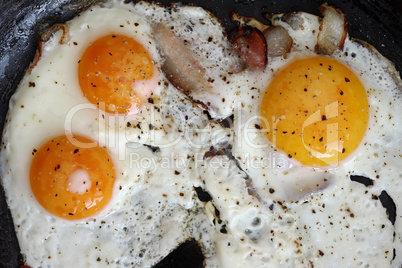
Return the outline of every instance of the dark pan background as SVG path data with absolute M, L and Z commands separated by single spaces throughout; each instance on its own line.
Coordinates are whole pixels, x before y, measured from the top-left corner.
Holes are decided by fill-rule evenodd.
M 8 107 L 8 102 L 34 55 L 40 35 L 48 28 L 54 24 L 64 22 L 79 13 L 80 8 L 98 1 L 94 0 L 0 0 L 0 129 L 2 131 Z M 363 40 L 376 47 L 379 52 L 392 61 L 398 71 L 402 72 L 402 0 L 327 0 L 328 3 L 342 9 L 346 15 L 348 23 L 348 29 L 350 36 Z M 192 0 L 183 0 L 182 3 L 194 3 L 204 7 L 213 12 L 217 17 L 222 19 L 223 25 L 229 30 L 234 27 L 230 20 L 230 12 L 234 11 L 249 16 L 253 16 L 263 21 L 262 13 L 266 11 L 272 13 L 290 11 L 303 11 L 318 15 L 318 6 L 325 2 L 316 0 Z M 10 213 L 5 202 L 3 187 L 0 184 L 0 267 L 19 267 L 22 263 Z M 161 263 L 156 267 L 201 267 L 202 263 L 196 264 L 191 256 L 194 245 L 190 243 L 185 250 L 175 253 L 165 261 Z M 159 0 L 164 4 L 171 4 L 171 0 Z

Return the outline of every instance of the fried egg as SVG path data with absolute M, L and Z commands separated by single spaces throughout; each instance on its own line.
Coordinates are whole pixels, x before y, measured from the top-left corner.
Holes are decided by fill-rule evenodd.
M 12 98 L 2 141 L 2 183 L 7 192 L 7 201 L 13 216 L 18 240 L 25 263 L 33 267 L 89 266 L 93 267 L 116 266 L 152 266 L 188 238 L 208 240 L 207 223 L 203 213 L 197 213 L 199 201 L 195 200 L 192 180 L 194 176 L 194 155 L 198 152 L 184 141 L 181 129 L 186 125 L 181 117 L 201 114 L 191 124 L 198 129 L 205 126 L 205 115 L 166 81 L 160 70 L 161 59 L 156 49 L 149 22 L 133 5 L 115 1 L 93 6 L 65 24 L 52 27 L 40 47 L 38 57 L 31 65 Z M 212 254 L 213 247 L 204 242 L 204 254 Z
M 371 47 L 359 41 L 347 38 L 343 48 L 330 56 L 317 55 L 314 50 L 320 28 L 321 19 L 316 16 L 300 12 L 296 14 L 302 23 L 295 30 L 281 18 L 284 14 L 272 15 L 272 25 L 286 28 L 294 44 L 287 55 L 276 57 L 270 56 L 265 70 L 261 72 L 247 70 L 231 76 L 227 80 L 232 86 L 227 89 L 226 95 L 237 95 L 232 104 L 234 115 L 229 141 L 234 159 L 218 155 L 205 162 L 205 185 L 219 210 L 225 230 L 217 228 L 217 248 L 221 267 L 247 266 L 266 267 L 372 267 L 397 267 L 401 266 L 400 246 L 401 223 L 382 204 L 385 198 L 392 197 L 394 204 L 399 203 L 401 192 L 398 188 L 401 173 L 398 164 L 401 157 L 399 145 L 402 132 L 397 114 L 401 112 L 401 81 L 392 65 Z M 367 180 L 367 188 L 355 179 L 361 176 Z

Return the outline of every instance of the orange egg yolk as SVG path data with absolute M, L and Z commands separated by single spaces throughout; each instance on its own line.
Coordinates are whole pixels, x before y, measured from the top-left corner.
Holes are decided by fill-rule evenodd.
M 294 158 L 304 165 L 313 166 L 320 166 L 335 165 L 354 151 L 364 137 L 368 122 L 369 108 L 367 97 L 364 86 L 352 70 L 337 60 L 326 57 L 312 57 L 295 60 L 278 72 L 266 90 L 261 105 L 261 113 L 266 123 L 267 135 L 269 140 L 278 148 L 286 153 L 289 158 Z
M 133 85 L 135 81 L 150 79 L 153 75 L 153 64 L 148 52 L 140 43 L 129 37 L 121 35 L 108 35 L 97 40 L 86 49 L 79 63 L 79 80 L 80 86 L 84 94 L 89 101 L 107 112 L 116 113 L 127 113 L 133 104 L 140 106 L 144 101 L 135 92 Z
M 30 171 L 30 182 L 33 193 L 38 202 L 50 213 L 64 219 L 75 220 L 89 217 L 100 211 L 111 199 L 115 177 L 114 165 L 105 149 L 100 147 L 84 148 L 80 144 L 88 144 L 93 142 L 86 138 L 78 136 L 60 136 L 46 142 L 36 153 L 33 160 Z

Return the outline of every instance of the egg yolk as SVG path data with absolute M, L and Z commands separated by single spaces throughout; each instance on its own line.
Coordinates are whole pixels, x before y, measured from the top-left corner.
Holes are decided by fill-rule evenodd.
M 135 93 L 134 82 L 149 79 L 153 76 L 153 64 L 148 52 L 140 43 L 129 37 L 121 35 L 108 35 L 97 40 L 86 49 L 79 63 L 79 80 L 80 86 L 84 94 L 89 101 L 107 112 L 116 113 L 124 113 L 128 112 L 132 105 L 140 106 L 144 101 Z
M 367 127 L 369 109 L 367 97 L 364 86 L 352 70 L 337 60 L 326 57 L 311 57 L 295 60 L 278 72 L 266 90 L 261 105 L 261 113 L 266 123 L 267 135 L 269 140 L 278 148 L 286 153 L 289 158 L 294 158 L 304 165 L 313 166 L 319 166 L 336 165 L 356 149 L 364 136 Z
M 93 215 L 102 209 L 109 201 L 112 195 L 115 178 L 115 173 L 114 166 L 108 154 L 104 148 L 98 147 L 87 148 L 77 145 L 79 143 L 92 143 L 92 141 L 86 138 L 78 136 L 60 136 L 46 142 L 35 154 L 30 171 L 30 182 L 33 193 L 38 202 L 49 212 L 57 216 L 65 219 L 74 220 L 85 218 Z

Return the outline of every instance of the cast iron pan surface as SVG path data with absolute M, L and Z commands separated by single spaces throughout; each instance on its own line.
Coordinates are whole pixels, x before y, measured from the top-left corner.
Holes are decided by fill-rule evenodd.
M 8 109 L 8 103 L 19 82 L 35 53 L 40 36 L 48 28 L 54 24 L 64 22 L 72 18 L 80 12 L 81 8 L 98 1 L 94 0 L 21 0 L 16 1 L 6 0 L 0 0 L 0 130 L 2 130 Z M 387 2 L 380 0 L 329 0 L 328 3 L 339 8 L 346 14 L 348 31 L 351 37 L 363 40 L 374 46 L 379 52 L 394 63 L 397 70 L 402 72 L 402 23 L 401 2 L 391 0 Z M 229 18 L 230 12 L 234 11 L 247 16 L 252 16 L 264 21 L 262 15 L 264 11 L 271 13 L 291 11 L 303 11 L 318 15 L 318 6 L 325 2 L 324 0 L 215 0 L 183 0 L 182 3 L 193 3 L 201 6 L 213 12 L 217 18 L 221 18 L 224 26 L 229 30 L 234 27 Z M 0 267 L 18 267 L 23 264 L 10 213 L 6 204 L 3 189 L 0 184 Z M 195 241 L 190 240 L 185 242 L 158 264 L 154 267 L 202 267 L 203 257 L 201 252 Z M 163 4 L 171 4 L 171 0 L 159 0 Z M 387 202 L 384 202 L 383 206 L 387 206 Z

